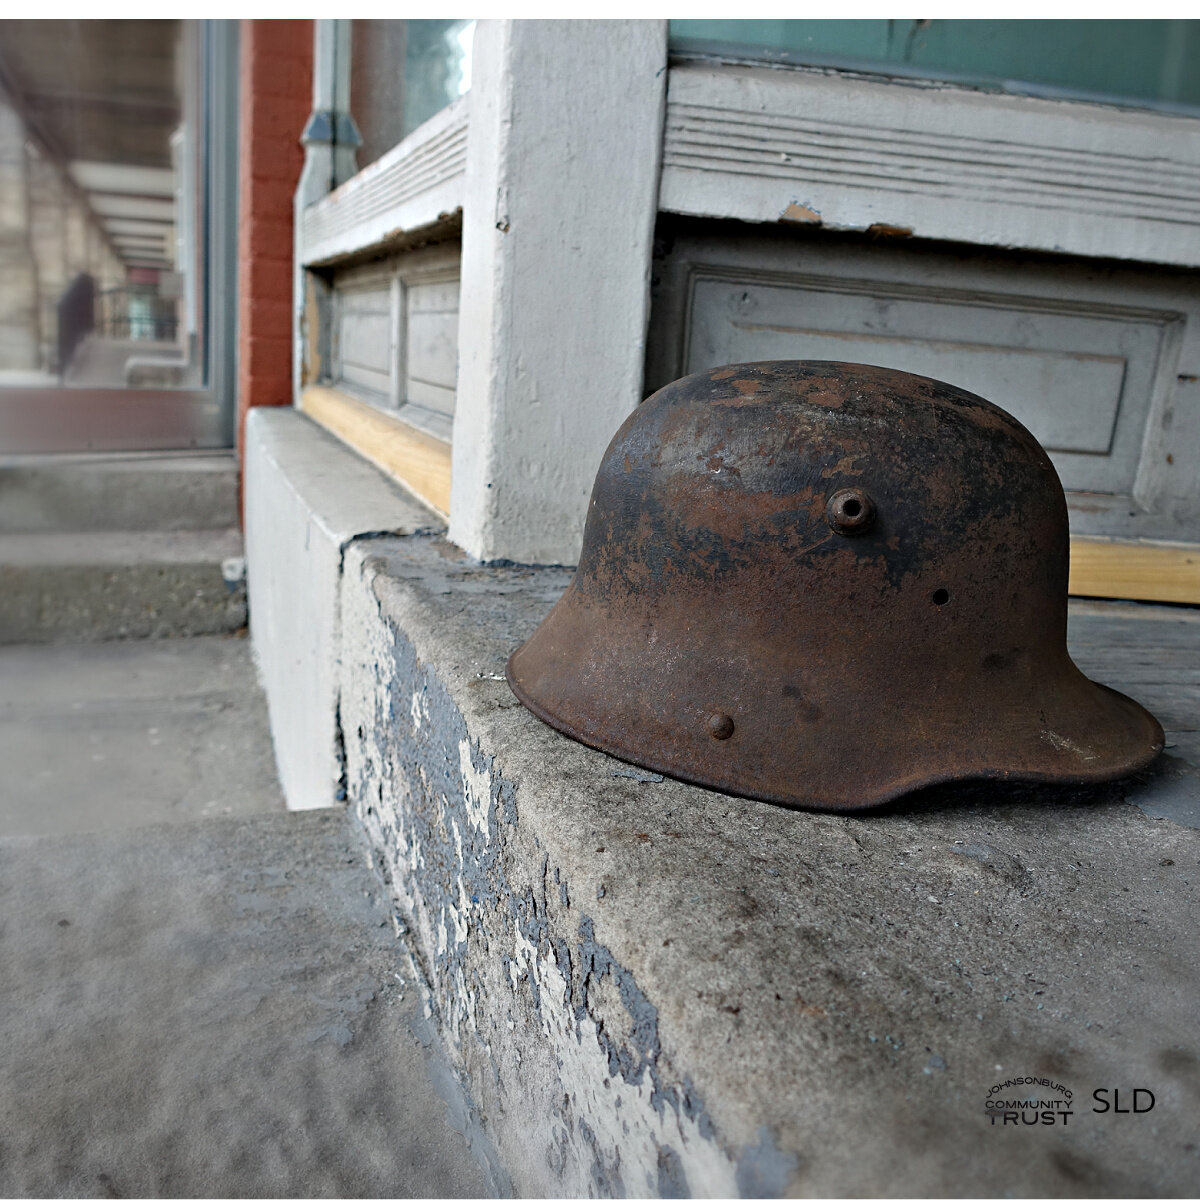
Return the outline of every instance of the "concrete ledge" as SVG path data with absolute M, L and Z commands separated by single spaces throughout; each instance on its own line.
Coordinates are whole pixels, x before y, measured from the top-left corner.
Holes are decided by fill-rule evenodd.
M 357 542 L 347 550 L 341 584 L 340 709 L 348 793 L 418 943 L 442 1027 L 518 1194 L 617 1195 L 1181 1195 L 1200 1189 L 1194 1114 L 1200 1090 L 1200 1040 L 1193 1011 L 1200 957 L 1191 908 L 1200 879 L 1200 832 L 1141 812 L 1118 786 L 1091 791 L 947 786 L 868 817 L 797 813 L 653 777 L 561 737 L 519 706 L 502 678 L 505 658 L 546 612 L 569 577 L 561 569 L 481 569 L 438 537 Z M 1094 674 L 1143 696 L 1163 719 L 1170 744 L 1192 746 L 1200 624 L 1169 621 L 1170 688 L 1150 697 L 1105 668 L 1106 617 L 1072 616 Z M 994 1095 L 1062 1098 L 1065 1093 L 1005 1081 L 1044 1077 L 1072 1092 L 1070 1122 L 1014 1127 L 991 1123 L 984 1101 Z M 1093 1090 L 1119 1088 L 1126 1108 L 1135 1086 L 1155 1093 L 1150 1114 L 1094 1113 Z M 1154 662 L 1130 647 L 1120 642 L 1115 666 Z M 1128 785 L 1134 800 L 1153 780 Z
M 270 707 L 272 732 L 282 785 L 290 809 L 306 809 L 332 804 L 345 797 L 338 719 L 339 592 L 344 550 L 357 539 L 441 529 L 442 523 L 336 439 L 294 409 L 252 409 L 246 427 L 245 521 L 253 642 Z

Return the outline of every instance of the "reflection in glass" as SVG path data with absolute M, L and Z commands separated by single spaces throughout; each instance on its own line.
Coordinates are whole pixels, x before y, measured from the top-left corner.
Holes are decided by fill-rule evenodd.
M 357 159 L 360 168 L 375 161 L 431 117 L 469 90 L 474 21 L 462 19 L 434 20 L 352 20 L 351 25 L 351 110 L 363 141 Z
M 91 387 L 182 386 L 199 382 L 197 287 L 200 248 L 196 242 L 199 150 L 197 143 L 198 79 L 194 24 L 175 20 L 7 20 L 0 23 L 0 384 Z
M 797 19 L 793 20 L 673 20 L 670 24 L 671 49 L 678 53 L 720 54 L 949 81 L 1009 91 L 1186 111 L 1200 109 L 1200 20 L 980 20 Z

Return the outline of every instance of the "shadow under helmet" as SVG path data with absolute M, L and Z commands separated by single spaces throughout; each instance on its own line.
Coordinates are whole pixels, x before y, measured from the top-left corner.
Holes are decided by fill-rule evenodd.
M 650 397 L 625 421 L 605 453 L 592 493 L 578 571 L 554 609 L 507 664 L 514 694 L 541 719 L 573 738 L 634 764 L 698 784 L 794 807 L 847 810 L 876 806 L 916 788 L 949 780 L 992 779 L 1077 783 L 1111 780 L 1149 763 L 1164 745 L 1161 726 L 1142 706 L 1081 674 L 1066 651 L 1068 522 L 1064 493 L 1052 463 L 1031 434 L 1004 410 L 955 386 L 900 371 L 846 363 L 782 361 L 727 366 L 681 378 Z

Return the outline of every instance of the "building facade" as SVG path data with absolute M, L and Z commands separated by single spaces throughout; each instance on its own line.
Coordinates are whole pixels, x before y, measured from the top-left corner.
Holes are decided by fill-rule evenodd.
M 1159 31 L 1136 53 L 1078 22 L 1072 53 L 1042 55 L 1039 42 L 1001 30 L 982 48 L 954 26 L 1021 23 L 499 21 L 315 22 L 311 100 L 294 215 L 292 411 L 250 411 L 244 443 L 251 616 L 285 790 L 294 808 L 350 802 L 420 944 L 433 1007 L 518 1191 L 782 1194 L 804 1175 L 810 1190 L 936 1190 L 970 1132 L 961 1105 L 937 1100 L 948 1133 L 924 1159 L 907 1154 L 904 1079 L 880 1074 L 825 1021 L 853 1009 L 852 986 L 816 984 L 786 1012 L 772 962 L 793 981 L 809 961 L 752 883 L 800 838 L 816 856 L 797 869 L 811 884 L 822 825 L 796 828 L 621 765 L 558 737 L 517 706 L 503 681 L 504 660 L 538 620 L 577 560 L 593 477 L 609 439 L 645 396 L 676 377 L 724 363 L 786 357 L 861 361 L 930 375 L 978 392 L 1013 412 L 1049 450 L 1069 496 L 1074 594 L 1189 603 L 1200 601 L 1200 326 L 1197 96 L 1188 95 L 1191 25 Z M 990 1145 L 972 1165 L 983 1190 L 1012 1185 L 1012 1160 Z M 848 1103 L 874 1133 L 860 1154 L 836 1130 Z M 684 862 L 671 849 L 678 813 L 705 846 Z M 814 935 L 827 962 L 858 917 L 838 912 L 830 933 Z M 1020 1166 L 1036 1190 L 1055 1169 L 1041 1149 Z M 888 969 L 887 1012 L 910 1003 L 900 968 Z M 929 1040 L 939 1014 L 928 996 L 912 1019 Z M 1140 56 L 1146 71 L 1115 77 L 1111 63 Z M 964 1033 L 964 1059 L 989 1053 Z

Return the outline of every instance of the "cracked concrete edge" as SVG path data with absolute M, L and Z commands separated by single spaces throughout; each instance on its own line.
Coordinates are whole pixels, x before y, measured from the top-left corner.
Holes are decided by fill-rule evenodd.
M 659 1016 L 634 977 L 596 932 L 595 915 L 580 907 L 530 827 L 516 824 L 513 788 L 468 726 L 475 711 L 462 679 L 452 686 L 397 629 L 395 609 L 385 621 L 364 564 L 396 534 L 434 533 L 437 525 L 388 485 L 377 472 L 298 413 L 282 410 L 253 414 L 247 444 L 247 547 L 252 633 L 269 706 L 281 779 L 290 808 L 327 806 L 343 787 L 372 842 L 398 908 L 416 935 L 431 1017 L 472 1097 L 464 1112 L 497 1148 L 492 1176 L 499 1191 L 532 1194 L 772 1195 L 781 1193 L 795 1158 L 777 1149 L 765 1125 L 718 1139 L 695 1085 L 674 1071 L 658 1034 Z M 344 492 L 354 482 L 370 502 L 353 512 Z M 471 907 L 480 915 L 468 953 L 465 929 Z M 422 612 L 404 627 L 436 626 L 437 614 Z M 399 775 L 393 764 L 415 756 L 425 764 Z M 390 743 L 374 734 L 390 730 L 401 740 Z M 456 853 L 443 855 L 452 828 Z M 439 552 L 459 553 L 439 540 Z
M 260 674 L 270 702 L 272 731 L 289 808 L 308 808 L 330 803 L 348 787 L 360 797 L 355 806 L 404 917 L 435 951 L 434 904 L 415 892 L 361 793 L 362 779 L 347 779 L 347 760 L 361 766 L 356 747 L 347 747 L 364 699 L 363 686 L 389 668 L 392 687 L 405 690 L 414 662 L 397 660 L 381 627 L 364 640 L 358 606 L 374 597 L 364 587 L 359 566 L 378 537 L 432 532 L 438 525 L 365 463 L 298 412 L 283 410 L 252 413 L 247 436 L 247 543 L 252 632 Z M 518 1104 L 505 1105 L 502 1096 L 523 1096 L 522 1050 L 490 1069 L 487 1095 L 468 1096 L 463 1084 L 489 1055 L 487 1040 L 462 1005 L 463 965 L 459 965 L 453 996 L 446 991 L 445 962 L 429 952 L 413 960 L 413 971 L 427 993 L 427 1025 L 418 1035 L 446 1037 L 451 1013 L 457 1072 L 443 1076 L 438 1085 L 499 1194 L 611 1190 L 623 1153 L 628 1161 L 634 1144 L 650 1155 L 651 1169 L 640 1182 L 641 1191 L 685 1191 L 689 1140 L 700 1141 L 719 1164 L 716 1174 L 732 1188 L 736 1173 L 700 1134 L 688 1089 L 643 1082 L 648 1046 L 639 1051 L 637 1062 L 614 1041 L 604 1053 L 604 1023 L 586 1014 L 588 992 L 600 1012 L 608 979 L 616 990 L 609 1002 L 622 1010 L 621 985 L 637 1008 L 636 984 L 592 938 L 589 951 L 591 967 L 581 980 L 556 971 L 543 981 L 554 1028 L 540 1025 L 519 1042 L 537 1060 L 541 1099 L 551 1107 L 567 1093 L 588 1097 L 576 1127 L 589 1132 L 573 1147 L 561 1122 L 547 1126 Z M 477 752 L 467 749 L 464 770 L 475 787 L 454 792 L 475 817 L 457 819 L 477 837 L 488 825 L 492 791 L 501 787 Z M 517 940 L 503 975 L 477 990 L 482 1006 L 512 977 L 544 974 L 537 947 L 517 921 L 504 932 Z M 603 1093 L 611 1087 L 609 1065 L 615 1058 L 639 1081 L 619 1080 L 639 1123 L 633 1143 Z M 498 875 L 486 887 L 525 908 L 546 904 L 516 872 L 512 882 Z M 448 721 L 458 712 L 432 675 L 430 696 L 440 696 Z M 447 863 L 441 881 L 463 887 L 466 875 Z M 565 1053 L 577 1062 L 563 1079 L 555 1060 Z M 348 504 L 343 488 L 359 487 L 361 504 Z M 528 1002 L 541 1009 L 539 985 L 529 984 Z M 584 997 L 580 1016 L 568 1001 L 570 989 Z M 643 1041 L 655 1018 L 642 1006 Z M 494 855 L 479 878 L 502 870 Z M 491 1148 L 497 1133 L 507 1137 L 502 1154 Z M 459 743 L 470 746 L 459 717 Z M 663 1127 L 673 1120 L 678 1127 L 673 1138 Z M 512 1041 L 499 1030 L 496 1045 Z
M 463 1074 L 517 1194 L 778 1195 L 784 1193 L 795 1158 L 777 1149 L 767 1126 L 755 1128 L 743 1147 L 718 1136 L 697 1087 L 674 1069 L 659 1036 L 659 1014 L 634 977 L 598 935 L 588 898 L 571 896 L 567 868 L 558 868 L 530 825 L 519 820 L 515 788 L 493 754 L 496 730 L 479 727 L 480 708 L 463 673 L 444 669 L 445 659 L 415 631 L 432 629 L 431 615 L 376 570 L 370 545 L 356 545 L 348 554 L 343 586 L 346 652 L 343 660 L 342 701 L 351 805 L 378 851 L 378 863 L 414 936 L 439 1029 Z
M 252 643 L 259 676 L 268 698 L 277 766 L 289 809 L 307 809 L 335 804 L 345 798 L 337 693 L 341 630 L 340 583 L 346 549 L 361 539 L 439 531 L 443 522 L 391 483 L 375 468 L 297 410 L 256 408 L 249 415 L 246 431 L 245 533 Z
M 247 490 L 256 485 L 254 470 L 269 463 L 281 476 L 281 481 L 316 526 L 331 540 L 343 546 L 360 537 L 443 531 L 446 522 L 391 481 L 378 469 L 300 411 L 290 407 L 270 408 L 252 408 L 247 421 Z M 251 466 L 251 455 L 258 462 Z
M 449 1059 L 435 1019 L 435 999 L 426 964 L 414 950 L 411 931 L 396 907 L 390 913 L 395 950 L 405 973 L 402 981 L 413 986 L 422 1003 L 421 1012 L 408 1021 L 408 1027 L 422 1047 L 430 1082 L 436 1095 L 445 1102 L 450 1127 L 463 1136 L 474 1160 L 482 1170 L 489 1194 L 506 1200 L 513 1195 L 512 1182 L 488 1133 L 481 1115 L 470 1094 L 465 1078 Z M 393 884 L 386 858 L 372 840 L 366 827 L 352 812 L 349 830 L 365 868 L 371 877 L 375 895 L 392 898 Z

